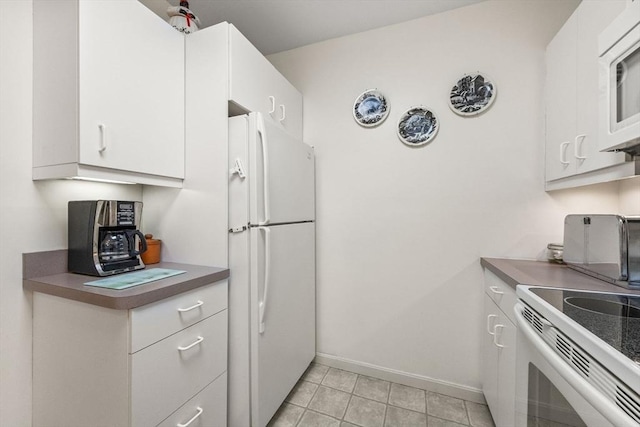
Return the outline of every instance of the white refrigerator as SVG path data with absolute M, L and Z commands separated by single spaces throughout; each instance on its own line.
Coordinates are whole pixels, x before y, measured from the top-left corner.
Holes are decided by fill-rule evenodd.
M 278 124 L 258 113 L 229 118 L 229 267 L 231 271 L 229 289 L 229 350 L 228 427 L 265 427 L 268 422 L 309 365 L 315 355 L 315 160 L 313 149 L 288 133 Z

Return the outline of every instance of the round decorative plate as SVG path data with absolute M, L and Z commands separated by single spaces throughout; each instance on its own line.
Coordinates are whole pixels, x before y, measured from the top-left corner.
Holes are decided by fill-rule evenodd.
M 465 74 L 451 89 L 449 100 L 449 105 L 453 112 L 462 116 L 472 116 L 480 114 L 490 107 L 496 97 L 497 89 L 493 81 L 485 74 L 478 73 Z
M 402 142 L 410 146 L 421 146 L 426 144 L 436 136 L 439 128 L 439 122 L 437 116 L 430 110 L 426 107 L 422 106 L 413 107 L 406 111 L 401 117 L 398 122 L 397 133 Z
M 353 114 L 356 121 L 361 125 L 365 127 L 371 127 L 376 126 L 383 122 L 389 113 L 389 108 L 386 99 L 382 93 L 375 89 L 369 89 L 357 97 L 354 103 Z

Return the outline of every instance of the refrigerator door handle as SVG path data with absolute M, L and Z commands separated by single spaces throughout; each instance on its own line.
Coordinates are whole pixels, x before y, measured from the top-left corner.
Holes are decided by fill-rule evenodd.
M 263 194 L 264 216 L 264 220 L 258 223 L 258 225 L 265 225 L 269 224 L 270 220 L 269 197 L 269 182 L 268 163 L 267 140 L 263 116 L 258 116 L 257 125 L 257 131 L 259 134 L 262 147 L 263 155 Z
M 265 232 L 265 263 L 264 282 L 262 299 L 259 303 L 258 307 L 259 311 L 259 333 L 263 334 L 265 330 L 265 324 L 264 317 L 265 319 L 266 306 L 268 299 L 268 294 L 270 278 L 271 254 L 270 230 L 266 227 L 256 227 L 260 230 Z

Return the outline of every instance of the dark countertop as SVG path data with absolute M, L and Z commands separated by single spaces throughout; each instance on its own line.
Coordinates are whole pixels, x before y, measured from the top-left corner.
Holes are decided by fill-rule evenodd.
M 494 258 L 481 258 L 481 265 L 498 276 L 502 280 L 515 289 L 516 285 L 520 284 L 583 290 L 630 294 L 640 294 L 640 290 L 632 290 L 611 284 L 571 269 L 565 265 L 541 261 Z
M 23 254 L 23 289 L 47 294 L 113 309 L 131 309 L 151 303 L 228 278 L 230 274 L 229 269 L 177 263 L 163 262 L 147 266 L 148 269 L 159 268 L 182 270 L 186 271 L 185 273 L 125 289 L 115 290 L 83 285 L 83 283 L 100 279 L 102 278 L 66 272 L 66 250 L 29 254 Z M 46 275 L 39 275 L 45 271 L 52 274 Z

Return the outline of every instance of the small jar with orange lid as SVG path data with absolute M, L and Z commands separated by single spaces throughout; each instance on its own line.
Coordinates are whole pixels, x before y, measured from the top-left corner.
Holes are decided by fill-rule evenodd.
M 142 261 L 146 265 L 159 263 L 161 259 L 161 245 L 162 241 L 158 239 L 153 239 L 153 234 L 145 234 L 145 239 L 147 243 L 147 250 L 141 254 Z

